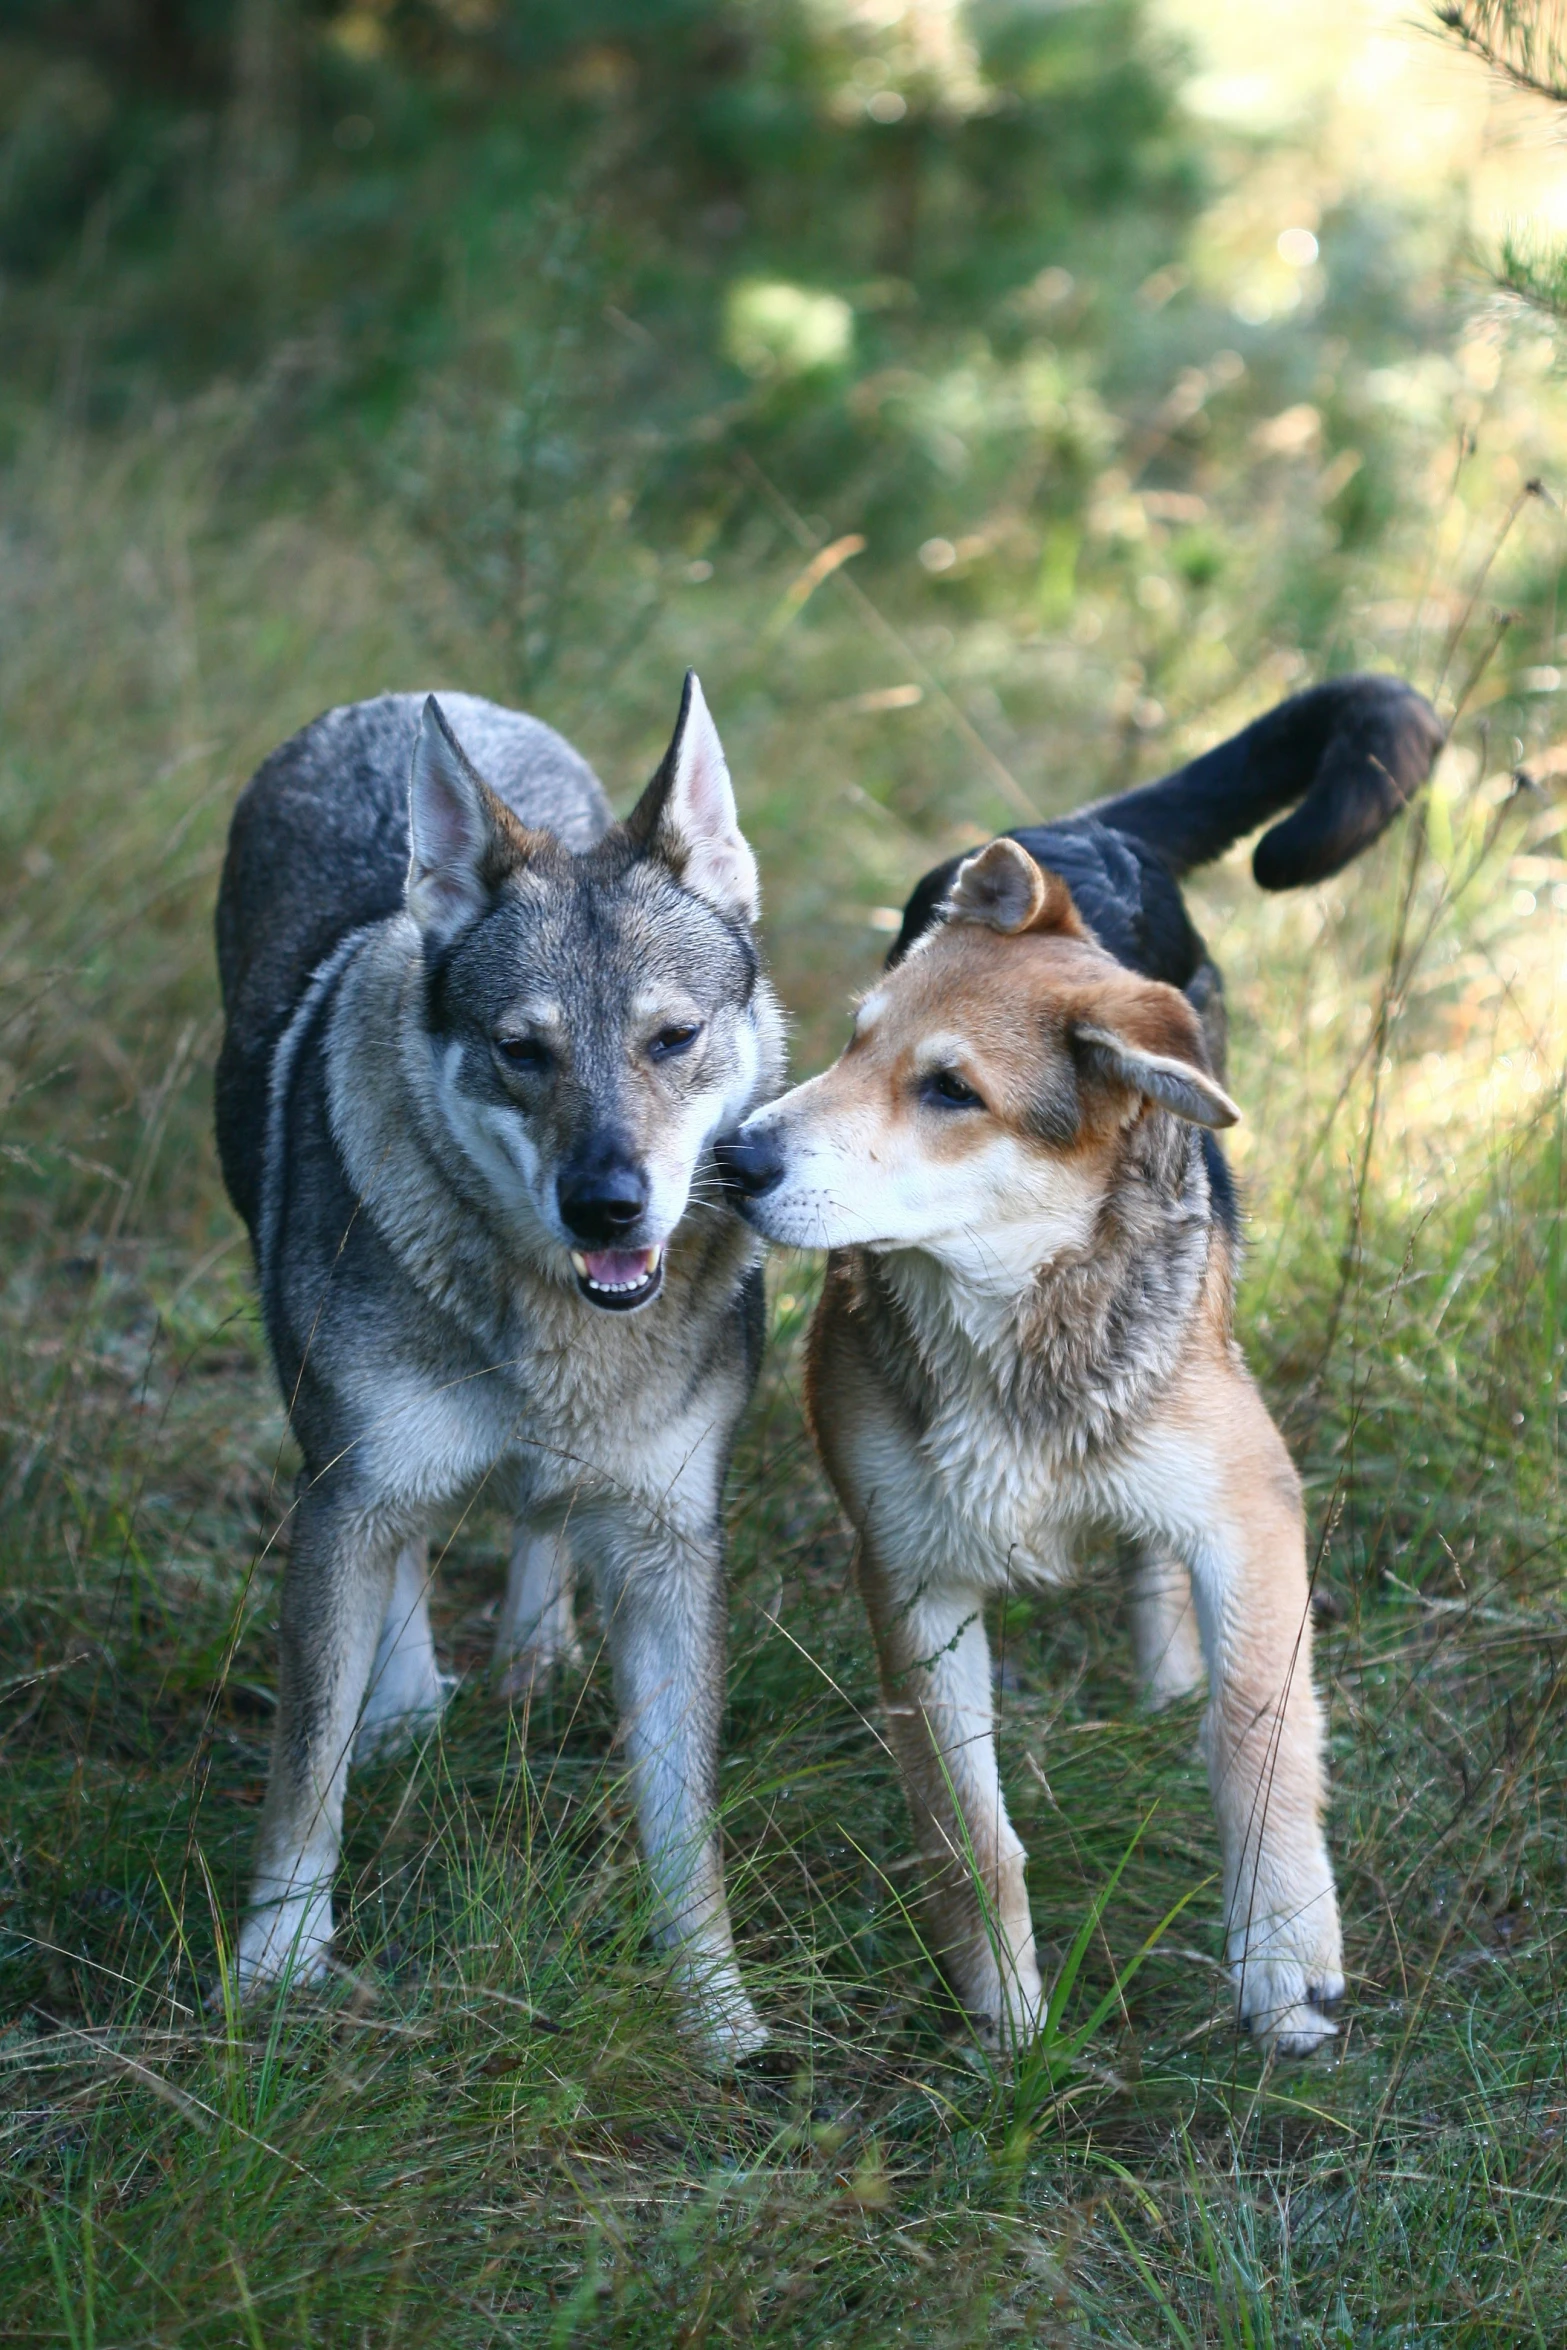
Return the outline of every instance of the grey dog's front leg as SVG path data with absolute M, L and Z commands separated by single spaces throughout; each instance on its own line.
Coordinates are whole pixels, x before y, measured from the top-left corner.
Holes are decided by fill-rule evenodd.
M 331 1883 L 338 1861 L 349 1760 L 392 1588 L 401 1534 L 352 1506 L 346 1497 L 307 1488 L 299 1504 L 283 1587 L 280 1622 L 278 1711 L 253 1891 L 235 1953 L 240 1990 L 288 1976 L 306 1981 L 324 1971 L 332 1932 Z
M 657 1903 L 659 1933 L 675 1956 L 681 1991 L 695 2033 L 715 2060 L 730 2064 L 764 2044 L 767 2035 L 741 1983 L 725 1899 L 716 1813 L 718 1750 L 724 1693 L 726 1600 L 718 1529 L 686 1542 L 667 1529 L 622 1524 L 599 1549 L 599 1584 L 623 1733 L 632 1773 L 643 1851 Z

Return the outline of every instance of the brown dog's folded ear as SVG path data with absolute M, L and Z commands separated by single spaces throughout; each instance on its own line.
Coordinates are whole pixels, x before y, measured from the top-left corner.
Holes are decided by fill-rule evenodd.
M 1072 1024 L 1072 1041 L 1085 1078 L 1145 1099 L 1188 1121 L 1210 1128 L 1226 1128 L 1239 1120 L 1240 1110 L 1209 1071 L 1200 1026 L 1194 1013 L 1176 991 L 1154 981 L 1135 1006 L 1127 1006 L 1114 1026 L 1081 1019 Z
M 1089 935 L 1079 917 L 1067 885 L 1058 875 L 1040 866 L 1019 843 L 1002 836 L 962 863 L 945 901 L 948 920 L 988 927 L 1006 935 L 1046 932 L 1085 938 Z

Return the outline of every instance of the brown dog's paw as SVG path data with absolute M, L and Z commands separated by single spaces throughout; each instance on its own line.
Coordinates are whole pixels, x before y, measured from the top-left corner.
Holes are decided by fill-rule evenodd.
M 1238 2023 L 1284 2056 L 1308 2055 L 1338 2034 L 1331 2012 L 1345 1992 L 1340 1923 L 1335 1895 L 1324 1854 L 1316 1867 L 1301 1866 L 1292 1885 L 1275 1887 L 1274 1905 L 1261 1907 L 1229 1935 L 1228 1960 L 1236 1990 Z
M 1262 1954 L 1232 1962 L 1231 1972 L 1236 1983 L 1238 2024 L 1283 2056 L 1298 2057 L 1309 2055 L 1337 2036 L 1338 2027 L 1332 2013 L 1345 1996 L 1345 1979 L 1335 1954 L 1318 1953 L 1315 1961 L 1287 1954 L 1279 1945 L 1283 1935 L 1272 1936 L 1273 1948 L 1254 1928 L 1252 1949 L 1262 1943 Z

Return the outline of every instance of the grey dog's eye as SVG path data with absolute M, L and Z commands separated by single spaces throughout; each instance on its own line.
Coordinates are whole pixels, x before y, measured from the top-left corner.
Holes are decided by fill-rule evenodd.
M 984 1108 L 982 1097 L 953 1070 L 938 1070 L 928 1074 L 922 1081 L 920 1089 L 922 1097 L 927 1103 L 944 1109 L 976 1107 Z
M 537 1039 L 529 1037 L 495 1038 L 495 1050 L 506 1064 L 522 1073 L 541 1073 L 549 1067 L 551 1058 L 548 1048 Z
M 702 1024 L 695 1022 L 672 1024 L 659 1031 L 649 1046 L 650 1056 L 656 1060 L 662 1060 L 679 1056 L 688 1050 L 701 1034 Z

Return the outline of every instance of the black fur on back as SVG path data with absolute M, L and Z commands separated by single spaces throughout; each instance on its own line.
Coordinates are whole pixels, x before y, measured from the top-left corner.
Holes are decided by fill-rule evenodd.
M 1066 881 L 1078 910 L 1105 950 L 1132 969 L 1185 990 L 1205 964 L 1206 949 L 1189 916 L 1176 879 L 1161 856 L 1138 839 L 1124 835 L 1089 810 L 1055 823 L 1019 829 L 1011 834 L 1042 866 Z M 887 960 L 894 965 L 934 920 L 964 857 L 955 857 L 922 877 L 907 903 L 901 932 Z

